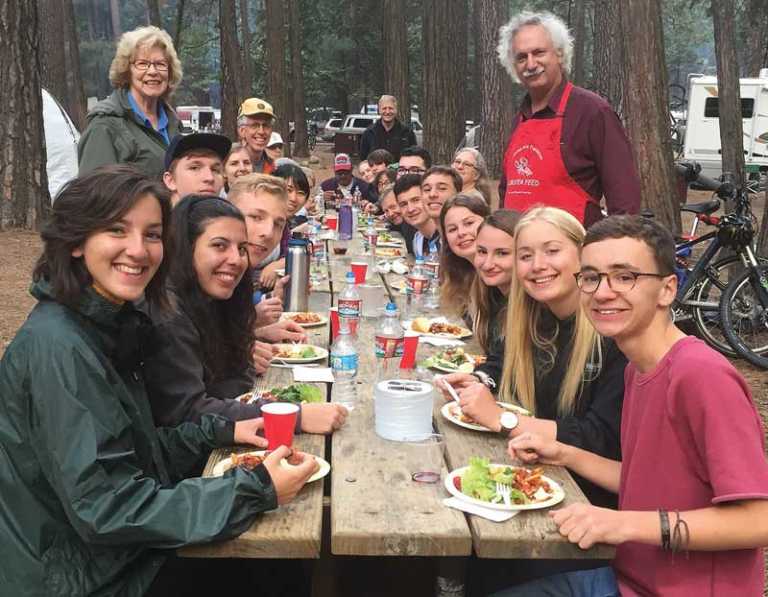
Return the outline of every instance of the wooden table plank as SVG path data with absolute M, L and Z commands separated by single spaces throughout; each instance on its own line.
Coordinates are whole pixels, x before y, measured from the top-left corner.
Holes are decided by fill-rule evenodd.
M 331 525 L 331 551 L 339 555 L 427 556 L 463 556 L 471 554 L 471 537 L 463 513 L 444 507 L 441 500 L 448 495 L 441 485 L 426 485 L 412 482 L 402 443 L 385 440 L 375 434 L 373 412 L 373 387 L 374 371 L 373 336 L 376 320 L 363 320 L 360 325 L 357 344 L 361 366 L 358 376 L 358 404 L 343 428 L 335 433 L 332 438 Z
M 319 558 L 321 549 L 323 497 L 324 480 L 306 485 L 291 503 L 258 515 L 250 528 L 238 537 L 230 540 L 190 546 L 177 551 L 183 557 L 228 558 Z M 302 451 L 326 457 L 326 438 L 320 435 L 297 434 L 293 444 Z M 256 389 L 263 390 L 292 383 L 292 370 L 272 367 L 259 381 Z M 323 347 L 328 345 L 328 324 L 306 329 L 310 343 Z M 208 476 L 217 462 L 229 456 L 233 449 L 220 449 L 213 452 L 202 475 Z M 322 313 L 327 313 L 328 295 L 312 300 L 313 308 Z M 317 384 L 323 390 L 327 395 L 327 384 Z M 234 451 L 245 452 L 250 448 L 240 448 Z

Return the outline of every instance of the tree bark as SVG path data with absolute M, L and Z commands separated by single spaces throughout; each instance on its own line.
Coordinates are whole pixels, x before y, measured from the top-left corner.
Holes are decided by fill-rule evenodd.
M 289 137 L 289 130 L 287 114 L 288 110 L 286 83 L 285 38 L 284 21 L 284 0 L 266 0 L 266 24 L 266 64 L 268 101 L 273 104 L 276 115 L 274 130 L 279 133 L 286 141 Z M 290 153 L 290 143 L 284 143 L 284 152 L 287 157 Z
M 237 138 L 237 116 L 239 105 L 243 98 L 242 71 L 241 58 L 237 38 L 237 24 L 234 3 L 229 0 L 219 0 L 220 46 L 222 70 L 222 102 L 221 121 L 222 133 L 232 139 Z
M 624 56 L 624 71 L 633 74 L 625 80 L 624 108 L 626 112 L 628 133 L 631 140 L 645 207 L 652 209 L 657 219 L 676 235 L 680 230 L 681 222 L 674 176 L 671 140 L 669 132 L 666 69 L 664 65 L 664 47 L 660 0 L 625 0 L 620 11 L 622 33 L 625 41 Z
M 162 29 L 163 27 L 159 4 L 159 0 L 147 0 L 147 8 L 149 24 L 157 27 Z
M 63 11 L 62 15 L 64 23 L 65 34 L 64 39 L 67 69 L 66 67 L 67 97 L 66 106 L 69 114 L 77 128 L 82 132 L 87 124 L 87 100 L 85 95 L 80 65 L 79 39 L 72 0 L 62 0 Z
M 574 44 L 572 66 L 571 73 L 572 71 L 571 79 L 575 85 L 584 86 L 586 29 L 585 25 L 586 7 L 586 0 L 573 0 L 573 19 L 571 25 L 572 32 L 574 37 Z
M 424 145 L 432 155 L 433 163 L 449 163 L 464 131 L 464 118 L 461 109 L 461 98 L 463 91 L 466 57 L 460 55 L 461 44 L 456 42 L 462 30 L 462 23 L 468 16 L 466 0 L 423 0 L 423 39 L 424 61 L 423 73 L 424 93 Z
M 733 0 L 711 0 L 711 9 L 714 26 L 718 84 L 719 112 L 719 121 L 723 172 L 731 172 L 735 175 L 736 184 L 740 184 L 744 180 L 745 168 L 743 137 L 743 125 L 741 114 L 739 71 L 735 42 L 733 13 L 735 9 Z
M 117 0 L 110 0 L 110 13 L 112 28 L 113 39 L 118 39 L 122 34 L 120 8 L 119 4 Z
M 181 55 L 182 43 L 182 37 L 185 6 L 186 0 L 178 0 L 174 33 L 175 33 L 174 44 L 176 50 L 179 55 Z
M 477 12 L 478 32 L 475 36 L 476 46 L 476 60 L 481 74 L 480 85 L 480 126 L 479 150 L 486 160 L 491 178 L 500 178 L 503 158 L 516 109 L 514 103 L 511 78 L 499 63 L 496 52 L 499 25 L 507 21 L 509 16 L 506 4 L 491 0 L 475 0 L 473 9 Z
M 62 25 L 62 0 L 50 0 L 36 3 L 38 8 L 40 35 L 41 73 L 41 83 L 63 106 L 67 105 L 68 94 L 67 89 L 65 40 L 64 39 L 65 31 Z
M 593 72 L 593 90 L 607 100 L 623 121 L 624 49 L 622 41 L 619 3 L 614 0 L 594 0 L 594 10 L 595 32 L 593 54 L 594 67 Z
M 760 69 L 768 67 L 768 3 L 764 0 L 751 0 L 745 12 L 746 18 L 745 28 L 747 32 L 746 48 L 747 52 L 746 77 L 758 77 Z
M 39 229 L 50 211 L 50 199 L 47 182 L 40 74 L 40 34 L 36 4 L 24 0 L 0 0 L 0 104 L 4 109 L 4 116 L 0 121 L 0 228 L 16 227 L 30 229 Z
M 305 115 L 305 101 L 304 86 L 303 63 L 301 51 L 303 34 L 302 30 L 299 0 L 288 0 L 290 24 L 289 28 L 291 51 L 291 63 L 293 87 L 293 101 L 295 125 L 295 144 L 293 150 L 294 157 L 309 158 L 309 151 L 307 133 L 307 125 Z
M 249 0 L 239 0 L 240 10 L 241 39 L 242 61 L 243 71 L 242 76 L 245 96 L 251 96 L 253 85 L 253 75 L 251 51 L 251 42 L 252 38 L 250 29 L 249 14 Z
M 410 96 L 409 83 L 410 79 L 408 53 L 407 27 L 405 18 L 407 6 L 405 0 L 384 0 L 382 7 L 382 29 L 384 72 L 384 93 L 394 95 L 398 101 L 398 113 L 400 119 L 405 126 L 410 126 Z

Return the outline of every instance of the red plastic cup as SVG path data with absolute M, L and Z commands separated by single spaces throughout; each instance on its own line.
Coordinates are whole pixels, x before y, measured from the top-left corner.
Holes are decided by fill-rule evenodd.
M 264 421 L 264 426 L 265 436 L 268 441 L 268 449 L 273 450 L 282 445 L 291 447 L 299 408 L 296 404 L 277 402 L 263 405 L 261 410 Z
M 350 266 L 355 278 L 355 284 L 364 284 L 366 279 L 367 270 L 368 264 L 364 262 L 352 262 Z
M 328 229 L 333 230 L 335 231 L 337 228 L 337 224 L 338 220 L 337 215 L 326 215 L 325 220 L 326 226 L 327 224 Z
M 331 335 L 332 341 L 335 340 L 338 335 L 340 326 L 338 310 L 336 307 L 331 307 L 329 310 L 329 317 L 331 325 Z
M 401 369 L 413 369 L 415 365 L 417 348 L 418 347 L 419 335 L 406 333 L 404 337 L 403 348 L 403 355 L 401 359 L 400 366 Z

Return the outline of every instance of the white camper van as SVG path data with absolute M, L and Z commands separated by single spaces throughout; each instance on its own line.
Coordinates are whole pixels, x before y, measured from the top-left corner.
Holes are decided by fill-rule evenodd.
M 698 161 L 701 165 L 703 174 L 710 177 L 717 177 L 722 173 L 721 150 L 719 123 L 719 101 L 716 77 L 700 76 L 692 76 L 689 81 L 687 118 L 683 154 L 684 159 Z M 768 173 L 768 69 L 762 69 L 759 78 L 740 78 L 740 93 L 744 135 L 743 139 L 747 172 L 756 177 L 761 173 Z
M 176 109 L 177 114 L 186 132 L 190 129 L 195 132 L 212 132 L 218 129 L 220 118 L 220 111 L 210 106 L 178 106 Z

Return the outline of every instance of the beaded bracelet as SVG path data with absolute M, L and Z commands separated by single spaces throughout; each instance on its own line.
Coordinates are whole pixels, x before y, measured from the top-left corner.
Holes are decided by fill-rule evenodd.
M 671 543 L 670 530 L 669 519 L 667 511 L 663 509 L 659 509 L 658 512 L 659 512 L 661 531 L 661 546 L 662 550 L 667 551 L 671 550 Z

